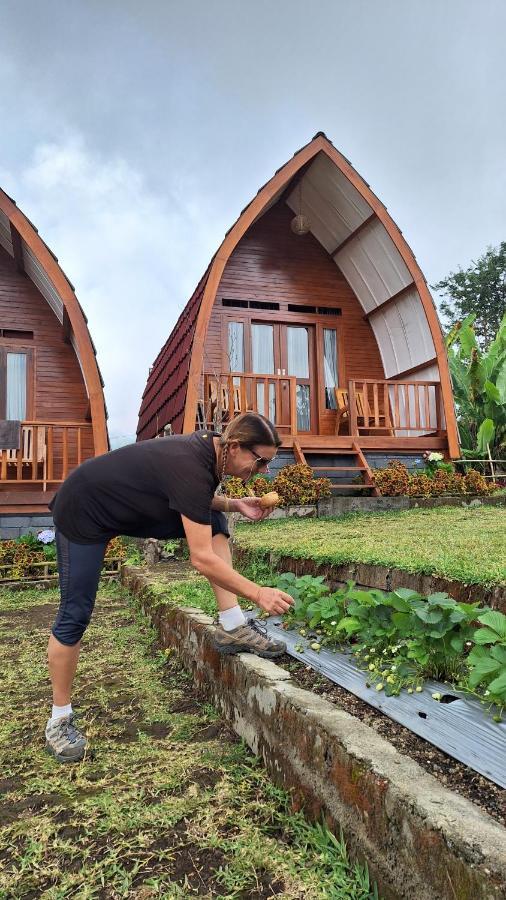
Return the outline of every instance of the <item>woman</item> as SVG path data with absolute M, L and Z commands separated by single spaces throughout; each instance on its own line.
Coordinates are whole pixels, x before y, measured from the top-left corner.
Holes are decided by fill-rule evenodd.
M 87 737 L 76 727 L 71 706 L 71 689 L 77 666 L 81 639 L 91 618 L 107 543 L 115 535 L 162 538 L 186 537 L 192 565 L 210 581 L 217 600 L 219 624 L 215 633 L 215 646 L 220 653 L 253 652 L 268 658 L 280 656 L 285 650 L 284 643 L 268 639 L 254 619 L 247 621 L 236 599 L 239 594 L 273 615 L 285 613 L 293 601 L 289 595 L 274 588 L 260 587 L 238 573 L 232 567 L 225 512 L 237 511 L 253 520 L 263 519 L 269 512 L 261 510 L 258 497 L 233 500 L 214 494 L 226 475 L 236 476 L 245 482 L 254 474 L 267 471 L 281 441 L 273 425 L 261 415 L 251 412 L 233 418 L 221 436 L 207 431 L 139 442 L 87 461 L 70 474 L 50 504 L 55 522 L 61 602 L 48 644 L 48 661 L 53 690 L 53 709 L 46 728 L 46 749 L 61 762 L 77 761 L 84 756 Z

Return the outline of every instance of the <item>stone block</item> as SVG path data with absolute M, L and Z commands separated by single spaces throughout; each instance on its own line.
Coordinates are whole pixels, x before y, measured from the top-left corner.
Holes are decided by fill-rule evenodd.
M 15 527 L 10 528 L 4 527 L 0 527 L 0 539 L 5 540 L 11 540 L 19 537 L 21 533 L 20 529 Z

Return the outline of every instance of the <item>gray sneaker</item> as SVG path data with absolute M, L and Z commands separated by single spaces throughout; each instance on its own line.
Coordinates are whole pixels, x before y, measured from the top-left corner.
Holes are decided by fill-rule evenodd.
M 273 640 L 267 636 L 266 628 L 255 619 L 249 619 L 246 623 L 230 631 L 226 631 L 218 624 L 214 636 L 214 647 L 220 654 L 234 654 L 242 652 L 251 652 L 265 658 L 276 658 L 284 654 L 286 650 L 286 644 L 280 641 Z
M 87 745 L 87 741 L 85 735 L 78 729 L 74 723 L 74 715 L 71 714 L 52 721 L 48 721 L 45 732 L 46 740 L 46 750 L 60 762 L 75 762 L 79 761 L 84 757 Z

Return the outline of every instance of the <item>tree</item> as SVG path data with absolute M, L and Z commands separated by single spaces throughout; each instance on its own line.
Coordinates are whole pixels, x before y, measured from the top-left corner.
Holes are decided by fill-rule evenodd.
M 485 458 L 489 451 L 493 457 L 503 460 L 506 456 L 506 314 L 503 319 L 496 336 L 486 351 L 481 351 L 477 344 L 472 315 L 455 325 L 447 336 L 446 341 L 463 455 L 477 455 Z
M 462 320 L 471 315 L 475 316 L 474 329 L 479 347 L 483 350 L 487 349 L 499 329 L 506 307 L 506 242 L 501 242 L 498 248 L 489 247 L 484 255 L 465 270 L 461 268 L 456 272 L 452 272 L 444 279 L 432 286 L 433 290 L 444 292 L 449 299 L 440 303 L 441 311 L 446 318 L 445 327 L 450 328 L 458 320 Z

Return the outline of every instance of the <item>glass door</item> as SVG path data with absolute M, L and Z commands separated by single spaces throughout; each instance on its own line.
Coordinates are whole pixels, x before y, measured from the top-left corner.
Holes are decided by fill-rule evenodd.
M 269 376 L 275 374 L 276 364 L 278 360 L 279 350 L 278 327 L 270 324 L 251 322 L 251 340 L 252 372 L 257 375 Z M 274 380 L 264 379 L 259 378 L 255 384 L 257 411 L 268 418 L 272 423 L 277 424 L 276 384 Z
M 309 325 L 281 325 L 281 353 L 283 374 L 296 377 L 296 384 L 297 431 L 311 433 L 315 422 L 314 399 L 314 327 Z

